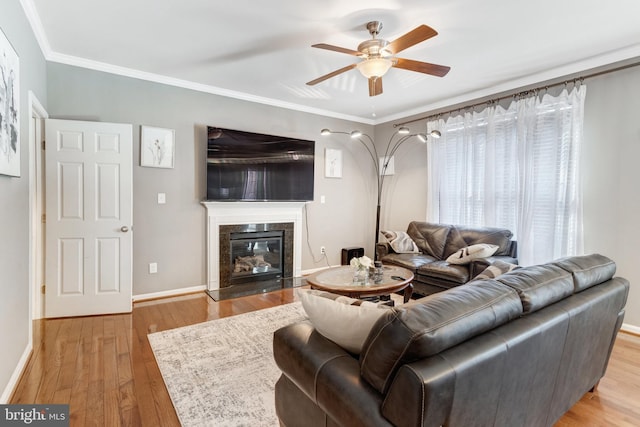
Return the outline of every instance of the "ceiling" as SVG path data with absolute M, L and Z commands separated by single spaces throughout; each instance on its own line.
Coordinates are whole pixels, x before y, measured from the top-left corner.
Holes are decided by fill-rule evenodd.
M 205 0 L 21 0 L 47 60 L 91 68 L 248 100 L 372 124 L 381 123 L 631 58 L 640 57 L 640 3 L 636 0 L 609 0 L 604 7 L 601 0 L 484 0 L 315 0 L 236 0 L 228 2 Z M 384 22 L 380 37 L 391 41 L 421 24 L 434 28 L 439 35 L 401 52 L 400 57 L 450 66 L 449 74 L 441 78 L 393 68 L 384 77 L 384 94 L 369 98 L 367 80 L 355 69 L 311 87 L 305 83 L 332 71 L 357 62 L 359 58 L 341 53 L 312 48 L 311 44 L 326 43 L 355 50 L 360 42 L 370 38 L 364 25 L 373 19 Z

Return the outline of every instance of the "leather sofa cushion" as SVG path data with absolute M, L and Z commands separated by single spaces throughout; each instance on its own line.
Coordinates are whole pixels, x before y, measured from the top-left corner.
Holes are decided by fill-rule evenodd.
M 453 288 L 445 292 L 435 294 L 390 311 L 377 321 L 366 340 L 360 356 L 361 373 L 364 379 L 380 392 L 385 393 L 398 368 L 404 364 L 439 353 L 468 339 L 492 329 L 521 315 L 522 307 L 519 297 L 515 291 L 494 281 L 487 280 L 471 285 L 464 285 Z
M 426 255 L 418 254 L 405 254 L 389 253 L 381 258 L 382 264 L 388 263 L 400 266 L 408 269 L 415 273 L 417 269 L 432 262 L 437 260 L 434 257 Z
M 426 222 L 413 221 L 408 224 L 407 232 L 412 239 L 416 244 L 422 253 L 433 257 L 439 260 L 444 259 L 444 254 L 445 246 L 451 227 L 450 225 L 442 224 L 438 224 Z M 458 249 L 467 245 L 463 245 Z
M 534 312 L 569 296 L 574 293 L 574 286 L 572 274 L 556 265 L 552 264 L 544 264 L 518 269 L 500 276 L 496 280 L 505 285 L 510 287 L 516 291 L 521 299 L 524 313 L 529 313 Z
M 461 284 L 468 282 L 470 278 L 468 265 L 460 265 L 450 264 L 445 261 L 434 261 L 419 267 L 418 266 L 417 273 L 421 275 L 447 280 L 454 283 Z
M 574 292 L 579 292 L 590 287 L 608 280 L 614 276 L 616 271 L 616 264 L 611 259 L 599 254 L 591 254 L 591 255 L 567 257 L 556 261 L 554 264 L 573 274 L 574 284 Z
M 452 254 L 461 249 L 471 245 L 483 243 L 488 244 L 497 245 L 498 248 L 494 255 L 509 255 L 512 233 L 510 230 L 506 229 L 486 227 L 474 227 L 452 226 L 451 227 L 441 259 L 446 259 Z

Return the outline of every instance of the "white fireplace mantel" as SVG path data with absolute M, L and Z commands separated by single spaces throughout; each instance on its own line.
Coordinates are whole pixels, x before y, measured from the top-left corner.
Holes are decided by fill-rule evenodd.
M 293 248 L 293 274 L 295 278 L 301 275 L 302 213 L 305 202 L 201 202 L 207 210 L 207 272 L 208 290 L 216 290 L 220 289 L 219 264 L 220 259 L 219 242 L 219 225 L 253 224 L 268 223 L 283 223 L 290 222 L 294 223 Z

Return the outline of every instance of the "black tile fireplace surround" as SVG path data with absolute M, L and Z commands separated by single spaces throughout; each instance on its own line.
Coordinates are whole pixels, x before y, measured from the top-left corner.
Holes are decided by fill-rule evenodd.
M 300 280 L 293 279 L 293 243 L 294 223 L 289 222 L 285 223 L 270 223 L 223 225 L 219 225 L 219 277 L 220 289 L 207 292 L 215 300 L 224 299 L 264 292 L 290 287 L 300 286 Z M 270 275 L 267 270 L 277 270 L 270 266 L 264 268 L 264 272 L 259 268 L 254 269 L 260 272 L 247 280 L 245 272 L 234 272 L 234 261 L 238 256 L 249 255 L 238 251 L 238 244 L 233 244 L 231 239 L 239 236 L 249 241 L 262 241 L 263 246 L 269 241 L 269 246 L 276 240 L 275 235 L 282 235 L 281 251 L 282 251 L 281 265 L 276 265 L 273 259 L 260 256 L 260 260 L 269 261 L 269 265 L 273 264 L 281 271 Z M 254 233 L 255 239 L 251 239 L 251 234 L 245 233 Z

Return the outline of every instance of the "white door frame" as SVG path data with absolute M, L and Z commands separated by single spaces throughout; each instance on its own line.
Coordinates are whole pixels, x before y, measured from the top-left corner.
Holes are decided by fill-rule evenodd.
M 38 264 L 37 251 L 43 251 L 42 243 L 44 239 L 42 228 L 38 228 L 37 224 L 42 220 L 36 209 L 36 200 L 42 197 L 41 186 L 36 184 L 42 177 L 41 162 L 37 161 L 36 156 L 42 156 L 41 144 L 36 135 L 43 135 L 41 122 L 49 117 L 47 112 L 33 92 L 29 91 L 28 96 L 29 142 L 28 146 L 29 158 L 29 216 L 30 220 L 29 227 L 29 283 L 30 319 L 39 319 L 44 316 L 43 307 L 43 300 L 40 288 L 41 284 L 37 282 L 37 271 L 44 271 L 44 260 L 41 256 Z M 32 341 L 32 322 L 29 321 L 29 341 Z M 38 125 L 40 129 L 35 128 L 34 119 L 40 122 Z

